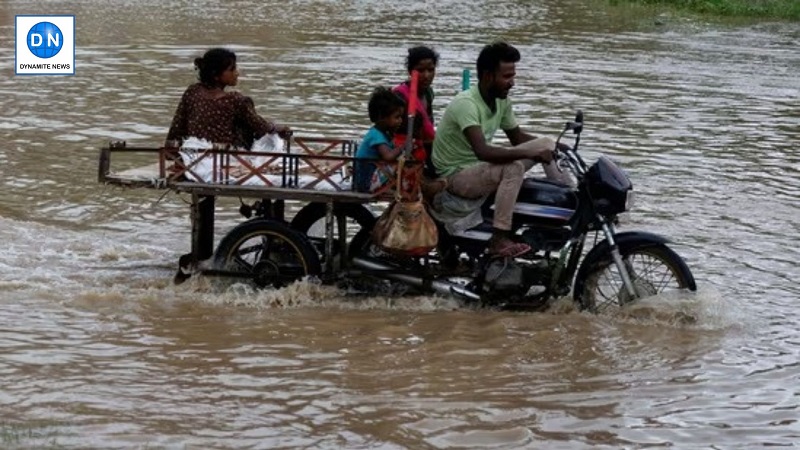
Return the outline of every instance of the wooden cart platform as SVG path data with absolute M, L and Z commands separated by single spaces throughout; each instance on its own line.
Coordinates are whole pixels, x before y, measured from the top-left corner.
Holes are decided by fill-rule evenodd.
M 217 197 L 232 197 L 257 199 L 268 208 L 267 218 L 285 222 L 283 201 L 319 202 L 326 204 L 326 262 L 332 262 L 334 227 L 337 221 L 334 215 L 334 205 L 338 203 L 367 203 L 392 200 L 396 184 L 395 177 L 389 177 L 389 182 L 375 193 L 356 192 L 353 185 L 353 165 L 357 141 L 349 139 L 309 137 L 294 137 L 286 143 L 282 152 L 254 152 L 215 145 L 209 148 L 192 150 L 180 149 L 173 145 L 157 147 L 134 147 L 120 141 L 111 143 L 99 151 L 98 181 L 103 184 L 134 188 L 169 190 L 191 194 L 191 219 L 192 227 L 191 252 L 181 258 L 182 266 L 189 260 L 193 265 L 214 255 L 214 212 Z M 370 161 L 379 170 L 389 172 L 394 164 L 381 161 Z M 344 230 L 344 218 L 339 218 L 338 230 Z M 421 163 L 406 163 L 406 167 L 415 165 L 421 171 Z
M 352 185 L 352 169 L 357 142 L 353 140 L 334 138 L 295 137 L 287 142 L 283 152 L 254 152 L 215 145 L 211 148 L 195 150 L 192 159 L 187 162 L 185 158 L 176 157 L 179 151 L 178 147 L 130 147 L 123 141 L 113 142 L 101 149 L 98 170 L 99 183 L 137 188 L 169 189 L 203 195 L 285 199 L 305 201 L 337 201 L 366 202 L 378 200 L 394 187 L 391 183 L 377 193 L 360 193 L 355 191 Z M 121 169 L 112 166 L 121 154 L 145 155 L 155 162 L 146 165 L 129 167 Z M 209 173 L 200 174 L 203 165 Z M 377 166 L 388 166 L 376 161 Z

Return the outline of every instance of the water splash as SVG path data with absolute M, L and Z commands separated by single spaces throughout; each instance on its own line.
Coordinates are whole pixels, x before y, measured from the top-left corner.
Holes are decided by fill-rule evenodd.
M 726 303 L 719 292 L 710 288 L 696 292 L 682 291 L 673 291 L 649 297 L 617 309 L 612 309 L 600 315 L 616 322 L 662 326 L 677 328 L 686 328 L 710 330 L 726 329 L 741 322 L 741 310 L 731 307 L 731 303 Z

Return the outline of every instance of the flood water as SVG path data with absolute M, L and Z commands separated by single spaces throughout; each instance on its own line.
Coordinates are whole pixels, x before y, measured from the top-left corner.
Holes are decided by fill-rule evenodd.
M 434 2 L 197 0 L 84 1 L 0 1 L 0 57 L 6 76 L 0 79 L 0 398 L 0 448 L 566 448 L 750 448 L 800 443 L 800 334 L 798 330 L 800 202 L 800 24 L 722 24 L 668 17 L 658 19 L 602 10 L 604 3 L 581 0 L 438 1 Z M 433 45 L 441 54 L 434 105 L 438 116 L 459 88 L 462 69 L 473 67 L 480 46 L 501 36 L 521 49 L 517 83 L 511 95 L 523 127 L 550 136 L 581 107 L 586 113 L 585 157 L 607 154 L 628 170 L 638 194 L 637 206 L 622 228 L 669 235 L 694 272 L 701 290 L 695 295 L 659 301 L 643 315 L 606 317 L 577 313 L 565 301 L 546 313 L 526 314 L 467 309 L 447 298 L 351 298 L 329 287 L 305 283 L 282 290 L 254 293 L 240 286 L 220 291 L 203 279 L 173 287 L 171 279 L 178 256 L 189 249 L 188 198 L 151 190 L 126 190 L 96 184 L 97 150 L 110 140 L 124 139 L 133 145 L 159 145 L 182 92 L 194 79 L 192 60 L 210 46 L 226 45 L 237 52 L 242 75 L 238 89 L 253 97 L 260 113 L 288 123 L 300 134 L 357 137 L 369 127 L 365 103 L 372 87 L 404 80 L 404 49 L 419 43 Z M 12 75 L 15 14 L 75 14 L 78 28 L 75 77 L 24 77 Z M 220 202 L 220 232 L 238 223 L 235 202 Z

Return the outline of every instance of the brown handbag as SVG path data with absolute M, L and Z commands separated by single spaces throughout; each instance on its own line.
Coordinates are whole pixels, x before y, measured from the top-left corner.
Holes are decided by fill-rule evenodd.
M 396 192 L 394 200 L 375 223 L 372 234 L 372 241 L 382 249 L 390 253 L 405 256 L 421 256 L 426 254 L 436 247 L 438 240 L 438 231 L 435 223 L 427 211 L 420 194 L 417 200 L 409 201 L 404 201 L 401 194 L 404 157 L 400 157 L 398 166 Z

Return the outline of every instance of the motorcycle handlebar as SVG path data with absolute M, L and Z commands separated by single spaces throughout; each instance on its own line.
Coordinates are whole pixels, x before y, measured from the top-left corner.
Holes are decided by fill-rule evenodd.
M 584 115 L 582 111 L 578 109 L 574 121 L 568 121 L 557 139 L 554 151 L 556 160 L 558 161 L 557 167 L 561 172 L 561 166 L 564 162 L 578 177 L 583 168 L 585 170 L 585 165 L 580 157 L 577 153 L 577 149 L 580 138 L 580 133 L 582 132 Z M 560 142 L 562 136 L 571 129 L 576 136 L 574 148 L 566 144 Z
M 571 130 L 576 134 L 580 133 L 582 131 L 583 123 L 582 121 L 576 121 L 572 122 L 567 122 L 565 128 L 567 130 Z

